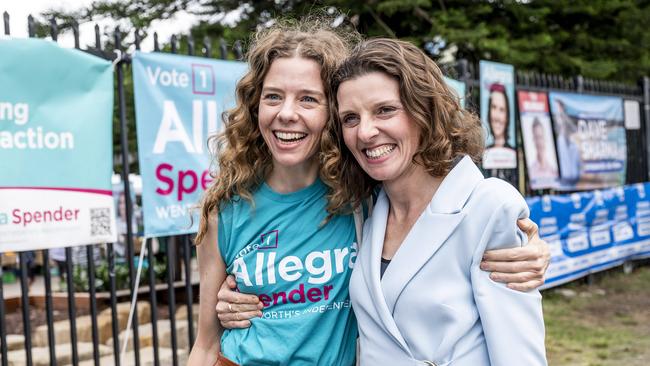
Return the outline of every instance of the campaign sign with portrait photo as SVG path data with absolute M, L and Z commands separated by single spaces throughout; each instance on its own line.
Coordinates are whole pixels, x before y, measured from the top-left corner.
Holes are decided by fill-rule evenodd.
M 112 132 L 113 100 L 113 69 L 110 62 L 76 49 L 65 49 L 50 41 L 35 39 L 0 39 L 0 149 L 0 252 L 30 250 L 110 242 L 116 239 L 114 209 L 111 188 L 111 179 L 113 159 Z
M 480 114 L 482 123 L 486 131 L 486 146 L 483 157 L 482 165 L 483 169 L 512 169 L 517 167 L 517 161 L 514 115 L 515 111 L 514 96 L 514 67 L 510 65 L 486 61 L 480 61 Z
M 548 101 L 546 93 L 526 91 L 517 91 L 520 119 L 520 123 L 523 139 L 528 177 L 531 189 L 536 189 L 555 188 L 558 182 L 559 174 L 555 149 L 554 137 L 551 125 L 551 120 L 549 112 Z
M 142 181 L 142 204 L 145 237 L 176 235 L 196 232 L 198 225 L 197 216 L 191 217 L 192 211 L 197 205 L 202 194 L 212 181 L 209 171 L 211 160 L 207 142 L 208 137 L 221 131 L 223 124 L 221 118 L 223 112 L 235 105 L 235 86 L 247 68 L 246 63 L 169 54 L 136 52 L 132 60 L 134 86 L 139 162 Z
M 623 102 L 621 98 L 615 97 L 551 92 L 549 96 L 550 105 L 554 127 L 557 153 L 560 171 L 560 181 L 557 188 L 561 190 L 583 190 L 604 188 L 625 184 L 627 156 L 626 138 L 623 114 Z

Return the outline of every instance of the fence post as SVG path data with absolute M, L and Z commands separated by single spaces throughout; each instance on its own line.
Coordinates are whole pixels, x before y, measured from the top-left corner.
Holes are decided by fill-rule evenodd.
M 77 340 L 76 309 L 75 295 L 73 279 L 73 270 L 72 251 L 71 247 L 66 247 L 65 250 L 66 272 L 67 295 L 68 311 L 68 315 L 70 327 L 70 342 L 72 353 L 72 364 L 77 365 L 79 361 L 78 354 Z
M 2 366 L 8 366 L 8 360 L 7 353 L 8 355 L 7 336 L 5 326 L 5 321 L 6 317 L 5 310 L 4 291 L 3 293 L 4 284 L 2 278 L 3 278 L 2 257 L 2 253 L 0 253 L 0 357 Z M 7 11 L 3 12 L 4 29 L 5 35 L 10 36 L 9 21 L 10 17 Z
M 134 42 L 136 50 L 140 51 L 140 46 L 141 40 L 140 31 L 137 27 L 134 32 Z
M 175 302 L 176 301 L 175 296 L 174 275 L 177 247 L 175 237 L 166 237 L 165 240 L 168 253 L 167 260 L 167 289 L 170 326 L 171 332 L 170 336 L 172 352 L 172 366 L 178 366 L 177 345 L 176 325 L 175 316 L 176 311 Z
M 185 297 L 187 309 L 189 350 L 193 347 L 194 341 L 193 312 L 193 291 L 191 277 L 192 279 L 191 260 L 191 252 L 190 235 L 182 235 L 182 239 L 183 264 L 185 271 Z M 190 34 L 188 37 L 188 54 L 193 57 L 194 54 L 194 44 L 193 39 Z M 176 331 L 175 327 L 172 331 Z M 170 317 L 175 315 L 170 314 Z
M 182 247 L 184 259 L 185 277 L 186 296 L 186 300 L 188 323 L 188 328 L 189 344 L 190 350 L 194 343 L 193 311 L 193 291 L 191 277 L 192 277 L 191 262 L 191 255 L 192 249 L 190 241 L 190 235 L 184 235 L 182 238 Z
M 171 334 L 170 333 L 172 353 L 172 366 L 178 366 L 178 357 L 177 353 L 178 347 L 176 329 L 177 331 L 175 316 L 176 310 L 176 306 L 175 288 L 174 284 L 175 280 L 175 265 L 179 258 L 177 257 L 178 249 L 176 237 L 166 237 L 167 249 L 167 288 L 169 307 L 168 305 Z M 178 50 L 176 35 L 171 35 L 171 53 L 176 54 Z
M 100 365 L 99 341 L 98 328 L 96 293 L 95 287 L 96 283 L 95 276 L 94 249 L 94 245 L 87 245 L 86 248 L 88 279 L 90 301 L 91 317 L 91 333 L 93 344 L 93 359 L 96 366 Z
M 50 28 L 51 36 L 53 41 L 56 42 L 58 41 L 58 26 L 55 19 L 54 18 L 50 20 Z
M 72 26 L 72 28 L 73 32 L 75 49 L 80 49 L 79 27 L 79 26 L 77 22 L 78 21 L 73 21 Z
M 0 267 L 0 300 L 0 319 L 0 350 L 1 366 L 8 366 L 8 360 L 7 353 L 8 355 L 7 337 L 5 323 L 6 316 L 5 307 L 4 294 L 3 287 L 4 289 L 3 276 L 3 270 L 1 264 Z M 0 253 L 0 263 L 2 262 L 2 253 Z
M 107 243 L 107 259 L 109 271 L 109 290 L 111 294 L 110 298 L 111 318 L 111 327 L 113 338 L 113 351 L 115 366 L 120 366 L 119 330 L 117 310 L 116 287 L 115 264 L 115 258 L 114 245 L 111 243 Z
M 210 38 L 208 36 L 204 36 L 203 41 L 204 53 L 204 57 L 209 58 L 213 57 L 212 56 L 212 47 Z
M 6 10 L 3 14 L 4 26 L 4 31 L 5 35 L 9 36 L 10 34 L 10 25 L 9 23 L 10 17 L 7 11 Z
M 645 140 L 646 144 L 650 142 L 650 77 L 644 76 L 641 82 L 643 89 L 643 119 L 645 126 L 645 130 L 646 136 Z M 648 166 L 648 171 L 647 169 L 646 179 L 650 179 L 650 159 L 646 155 L 646 159 Z
M 95 24 L 94 28 L 95 40 L 95 46 L 98 51 L 101 51 L 102 47 L 101 42 L 101 37 L 100 30 L 98 24 Z
M 576 92 L 580 93 L 584 91 L 584 79 L 582 75 L 577 75 L 575 78 L 575 82 Z
M 222 38 L 220 38 L 219 43 L 220 54 L 220 58 L 223 60 L 226 60 L 228 51 L 227 50 L 227 46 L 225 40 Z
M 146 245 L 147 257 L 149 264 L 148 268 L 150 296 L 150 305 L 152 332 L 152 343 L 154 354 L 154 366 L 160 366 L 159 349 L 158 330 L 157 326 L 158 318 L 157 314 L 158 310 L 156 284 L 156 280 L 154 268 L 153 239 L 145 240 L 143 247 L 145 247 Z
M 29 15 L 28 18 L 28 34 L 30 38 L 35 37 L 35 28 L 34 19 L 32 15 Z
M 124 81 L 123 64 L 122 60 L 118 60 L 116 67 L 118 86 L 119 109 L 120 129 L 120 135 L 122 162 L 122 180 L 123 180 L 126 209 L 126 261 L 128 265 L 129 273 L 129 285 L 132 297 L 138 295 L 134 293 L 135 289 L 135 270 L 133 261 L 134 257 L 134 249 L 132 224 L 133 210 L 133 203 L 131 199 L 129 180 L 129 171 L 128 134 L 126 118 L 126 108 L 124 94 Z M 132 329 L 133 333 L 133 349 L 135 356 L 135 362 L 136 366 L 140 366 L 138 320 L 137 302 L 136 300 L 133 315 Z M 121 51 L 121 30 L 116 26 L 114 35 L 115 45 L 115 49 Z
M 194 48 L 195 46 L 193 37 L 190 35 L 186 37 L 186 38 L 188 50 L 188 55 L 190 56 L 194 56 Z
M 30 335 L 31 331 L 31 326 L 29 310 L 29 284 L 28 273 L 29 269 L 27 261 L 28 252 L 20 252 L 19 255 L 20 280 L 21 290 L 21 302 L 23 326 L 25 336 L 24 339 L 24 349 L 26 356 L 26 366 L 33 366 L 32 357 L 32 344 Z
M 172 35 L 171 38 L 170 43 L 171 41 L 171 53 L 175 54 L 177 53 L 178 45 L 177 39 L 176 35 Z
M 49 249 L 42 250 L 43 256 L 43 265 L 45 285 L 46 316 L 46 320 L 48 328 L 48 341 L 50 361 L 50 365 L 56 365 L 56 357 L 55 348 L 56 344 L 55 340 L 54 327 L 52 291 L 51 277 L 49 261 Z M 62 274 L 58 275 L 62 277 Z
M 234 51 L 236 59 L 236 60 L 241 61 L 243 60 L 243 54 L 242 45 L 240 41 L 238 40 L 236 40 L 234 44 Z

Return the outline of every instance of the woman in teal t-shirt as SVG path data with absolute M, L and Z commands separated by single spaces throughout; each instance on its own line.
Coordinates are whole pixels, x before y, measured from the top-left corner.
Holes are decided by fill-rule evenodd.
M 189 365 L 214 365 L 219 356 L 218 364 L 275 365 L 350 365 L 354 363 L 357 328 L 350 308 L 348 284 L 356 251 L 354 222 L 352 216 L 330 210 L 327 196 L 336 184 L 330 177 L 337 176 L 338 165 L 329 159 L 338 151 L 336 140 L 323 135 L 322 131 L 332 124 L 330 85 L 331 77 L 340 61 L 344 59 L 352 43 L 334 32 L 326 22 L 313 21 L 290 26 L 279 24 L 256 33 L 248 53 L 249 70 L 236 87 L 237 106 L 227 114 L 224 134 L 217 139 L 219 168 L 214 184 L 206 191 L 202 205 L 201 223 L 197 237 L 200 278 L 200 304 L 198 334 L 189 359 Z M 255 320 L 255 326 L 244 330 L 223 331 L 214 312 L 218 290 L 228 273 L 235 274 L 242 289 L 257 295 L 267 307 L 263 317 Z
M 290 26 L 279 23 L 255 34 L 248 55 L 249 70 L 236 86 L 237 106 L 227 114 L 225 132 L 217 141 L 219 170 L 215 174 L 215 184 L 207 190 L 203 201 L 201 223 L 197 237 L 200 278 L 200 303 L 198 336 L 189 358 L 189 365 L 212 365 L 219 359 L 217 364 L 314 365 L 350 365 L 354 363 L 354 346 L 357 332 L 349 301 L 348 281 L 356 256 L 355 224 L 347 204 L 329 198 L 339 186 L 336 180 L 340 171 L 338 139 L 330 132 L 335 130 L 331 104 L 331 77 L 357 37 L 356 33 L 336 34 L 326 22 L 313 21 Z M 220 304 L 228 310 L 225 319 L 237 322 L 228 325 L 249 325 L 249 321 L 239 322 L 240 316 L 262 315 L 253 320 L 250 328 L 224 331 L 215 312 L 219 287 L 225 282 L 226 273 L 235 274 L 240 290 L 256 295 L 254 305 Z M 539 254 L 528 249 L 518 253 L 544 261 L 544 250 Z M 528 270 L 531 266 L 520 262 L 513 272 Z M 519 283 L 531 279 L 518 275 Z

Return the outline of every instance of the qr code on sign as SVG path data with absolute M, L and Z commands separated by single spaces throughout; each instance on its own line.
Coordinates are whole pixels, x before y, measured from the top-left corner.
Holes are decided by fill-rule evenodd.
M 91 236 L 110 235 L 111 231 L 110 208 L 90 208 L 91 220 Z

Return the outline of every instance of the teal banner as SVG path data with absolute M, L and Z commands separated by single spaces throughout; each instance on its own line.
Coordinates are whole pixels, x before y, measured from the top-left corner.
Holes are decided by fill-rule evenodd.
M 136 52 L 133 58 L 133 71 L 139 160 L 142 179 L 142 199 L 145 236 L 149 237 L 196 233 L 198 218 L 191 219 L 192 209 L 196 207 L 201 196 L 212 180 L 209 171 L 211 159 L 207 144 L 208 137 L 222 130 L 221 114 L 235 104 L 235 86 L 247 67 L 245 63 L 169 54 Z
M 78 50 L 61 48 L 56 43 L 37 39 L 10 39 L 0 41 L 0 140 L 0 252 L 11 250 L 26 250 L 114 241 L 116 237 L 113 201 L 111 196 L 112 146 L 113 73 L 111 63 Z

